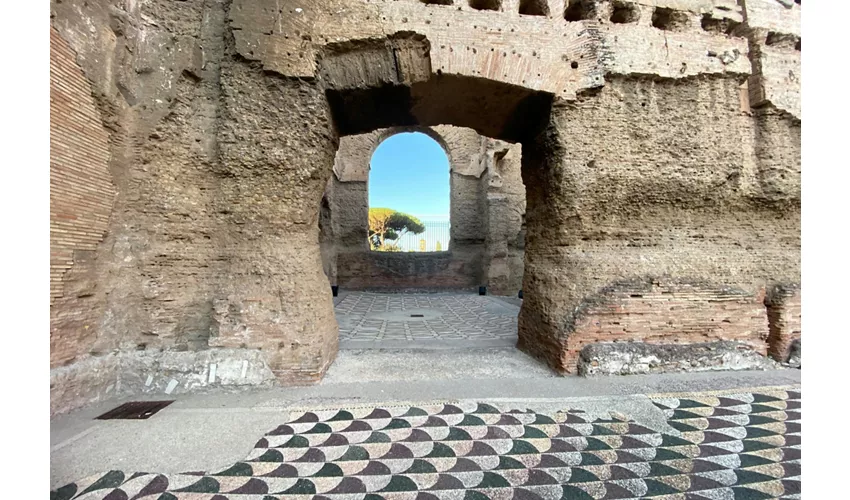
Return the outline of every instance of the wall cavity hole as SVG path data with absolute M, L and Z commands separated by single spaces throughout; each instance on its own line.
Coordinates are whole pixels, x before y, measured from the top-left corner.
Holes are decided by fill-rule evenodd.
M 574 61 L 572 61 L 570 65 L 572 69 L 577 69 L 579 65 L 578 62 Z
M 791 34 L 785 34 L 772 31 L 768 33 L 765 43 L 768 46 L 779 48 L 797 49 L 800 39 L 799 37 Z
M 549 16 L 549 8 L 547 0 L 521 0 L 519 9 L 519 13 L 522 15 Z
M 479 10 L 491 10 L 496 11 L 500 10 L 501 4 L 501 0 L 469 0 L 469 6 L 474 9 Z
M 620 24 L 636 23 L 640 18 L 640 11 L 635 4 L 619 2 L 615 2 L 613 6 L 613 11 L 610 19 L 611 23 Z
M 657 7 L 654 12 L 652 18 L 652 26 L 662 30 L 675 31 L 682 31 L 689 27 L 690 22 L 688 14 L 684 12 L 674 10 L 669 8 Z
M 704 31 L 720 34 L 732 35 L 741 23 L 727 18 L 719 19 L 714 18 L 709 14 L 703 14 L 701 21 L 701 26 Z
M 597 17 L 595 3 L 591 0 L 569 0 L 569 1 L 565 10 L 564 17 L 567 21 L 575 22 L 576 21 L 595 19 Z
M 418 318 L 422 318 L 425 316 L 422 314 L 411 314 L 410 317 Z

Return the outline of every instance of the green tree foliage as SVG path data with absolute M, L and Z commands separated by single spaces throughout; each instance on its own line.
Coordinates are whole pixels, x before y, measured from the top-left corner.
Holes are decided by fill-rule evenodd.
M 422 234 L 425 230 L 424 224 L 417 218 L 413 216 L 387 208 L 369 208 L 369 239 L 371 250 L 388 251 L 399 251 L 396 243 L 388 244 L 387 240 L 396 241 L 409 232 L 415 234 Z

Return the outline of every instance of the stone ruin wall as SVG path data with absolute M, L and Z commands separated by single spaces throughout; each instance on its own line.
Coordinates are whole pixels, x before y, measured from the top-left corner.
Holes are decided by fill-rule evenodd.
M 521 146 L 483 137 L 471 129 L 442 125 L 431 128 L 390 128 L 341 138 L 331 177 L 322 200 L 327 215 L 320 219 L 320 237 L 324 269 L 331 284 L 345 289 L 398 290 L 429 289 L 474 289 L 484 284 L 490 293 L 513 296 L 520 290 L 522 279 L 522 218 L 525 209 L 524 190 L 520 173 Z M 395 133 L 418 131 L 429 135 L 443 147 L 450 164 L 450 251 L 408 254 L 373 252 L 368 247 L 368 185 L 371 157 L 380 143 Z
M 186 0 L 51 0 L 51 86 L 66 87 L 74 111 L 51 102 L 51 412 L 64 411 L 117 392 L 161 391 L 174 379 L 177 393 L 197 386 L 313 382 L 321 378 L 337 350 L 337 330 L 319 239 L 321 204 L 341 138 L 394 126 L 452 124 L 496 139 L 521 143 L 526 206 L 520 347 L 565 373 L 574 369 L 573 347 L 584 338 L 607 339 L 617 310 L 634 338 L 651 338 L 646 332 L 664 332 L 669 320 L 744 318 L 720 329 L 732 336 L 779 338 L 796 326 L 762 327 L 773 317 L 790 324 L 800 315 L 781 309 L 794 301 L 768 299 L 772 313 L 747 314 L 776 286 L 794 290 L 800 280 L 800 5 L 770 0 L 642 0 L 627 2 L 549 0 L 533 8 L 516 0 L 493 2 L 497 10 L 478 10 L 465 0 L 444 6 L 418 0 Z M 674 295 L 696 313 L 668 305 L 662 314 L 646 314 L 648 299 L 629 292 L 635 283 Z M 655 342 L 691 342 L 679 329 Z M 84 204 L 71 204 L 73 190 L 90 189 Z M 91 155 L 78 173 L 74 155 Z M 76 147 L 60 158 L 61 140 Z M 498 268 L 505 249 L 491 250 Z

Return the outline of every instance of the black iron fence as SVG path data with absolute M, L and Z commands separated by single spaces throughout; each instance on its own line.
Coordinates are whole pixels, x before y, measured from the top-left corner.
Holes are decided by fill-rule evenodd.
M 423 221 L 426 230 L 420 234 L 405 233 L 399 240 L 386 242 L 387 250 L 406 252 L 429 252 L 446 251 L 449 249 L 450 231 L 450 221 Z

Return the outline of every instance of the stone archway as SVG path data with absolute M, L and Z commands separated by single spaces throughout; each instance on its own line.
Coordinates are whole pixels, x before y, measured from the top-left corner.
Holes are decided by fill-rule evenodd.
M 348 289 L 471 289 L 492 284 L 494 293 L 515 295 L 521 286 L 521 247 L 516 244 L 520 238 L 521 218 L 524 208 L 524 191 L 519 174 L 520 145 L 501 142 L 481 136 L 472 129 L 445 125 L 431 126 L 392 127 L 367 133 L 342 137 L 335 160 L 333 173 L 326 188 L 323 200 L 329 204 L 327 221 L 322 227 L 322 245 L 323 265 L 331 284 Z M 397 133 L 422 132 L 439 143 L 448 157 L 450 173 L 451 246 L 448 252 L 436 254 L 375 254 L 366 247 L 369 163 L 374 152 L 383 141 Z
M 85 386 L 87 363 L 125 374 L 123 386 L 146 390 L 142 373 L 159 360 L 180 360 L 184 379 L 198 379 L 193 359 L 243 360 L 286 383 L 315 383 L 335 358 L 337 336 L 330 291 L 322 267 L 318 227 L 321 201 L 341 138 L 390 127 L 451 125 L 471 128 L 483 136 L 521 144 L 527 207 L 520 345 L 562 372 L 575 372 L 584 341 L 636 340 L 649 344 L 690 343 L 729 339 L 763 350 L 767 333 L 764 294 L 774 309 L 798 302 L 771 289 L 798 290 L 800 261 L 800 136 L 799 79 L 799 44 L 777 43 L 778 38 L 799 37 L 799 8 L 765 0 L 706 8 L 688 1 L 677 7 L 682 23 L 651 23 L 657 6 L 648 1 L 631 2 L 639 15 L 613 16 L 611 2 L 546 2 L 549 15 L 523 15 L 516 0 L 502 2 L 499 10 L 477 10 L 462 2 L 446 5 L 415 1 L 291 0 L 283 2 L 237 0 L 172 7 L 135 4 L 119 15 L 94 2 L 69 1 L 53 5 L 55 29 L 68 41 L 92 87 L 109 136 L 110 166 L 119 192 L 106 234 L 92 261 L 81 259 L 62 279 L 88 274 L 97 290 L 84 289 L 75 314 L 92 315 L 92 333 L 82 336 L 68 367 L 55 367 L 58 391 Z M 146 59 L 152 53 L 169 60 L 159 68 Z M 777 325 L 776 339 L 800 330 Z M 169 379 L 157 372 L 153 386 L 165 387 Z M 157 26 L 142 23 L 144 16 L 158 17 Z M 107 389 L 111 374 L 95 381 Z M 55 345 L 77 342 L 70 335 Z M 142 24 L 151 36 L 137 36 Z
M 556 100 L 554 95 L 490 79 L 432 71 L 431 41 L 420 35 L 401 33 L 385 38 L 329 44 L 317 57 L 319 75 L 337 134 L 348 136 L 396 126 L 451 124 L 523 144 L 523 172 L 528 198 L 523 308 L 520 319 L 519 346 L 562 372 L 576 373 L 582 346 L 598 341 L 629 340 L 655 344 L 734 340 L 762 352 L 766 351 L 767 319 L 763 304 L 766 280 L 794 281 L 794 267 L 778 268 L 768 255 L 793 254 L 793 247 L 774 236 L 768 248 L 755 243 L 768 233 L 750 230 L 737 233 L 732 248 L 712 237 L 708 242 L 688 236 L 701 228 L 725 236 L 743 220 L 757 220 L 776 231 L 769 214 L 785 213 L 793 234 L 795 211 L 767 207 L 749 198 L 751 185 L 727 184 L 724 189 L 708 188 L 727 178 L 735 178 L 751 152 L 734 140 L 749 126 L 740 113 L 740 79 L 732 75 L 680 86 L 677 82 L 655 82 L 640 78 L 614 78 L 600 90 L 586 89 L 574 103 Z M 683 136 L 675 132 L 685 126 L 682 102 L 704 107 L 713 121 L 691 124 L 695 133 Z M 628 133 L 650 127 L 660 131 L 672 126 L 673 148 L 662 141 Z M 652 157 L 651 169 L 627 167 L 634 157 Z M 707 140 L 706 129 L 715 137 L 729 137 L 723 149 Z M 665 100 L 642 101 L 649 88 Z M 721 168 L 709 174 L 698 173 L 708 163 Z M 602 146 L 614 136 L 622 142 L 616 147 Z M 366 75 L 355 70 L 368 67 L 376 70 Z M 685 305 L 692 309 L 686 314 L 676 313 Z M 683 169 L 689 172 L 687 179 L 676 174 Z M 677 151 L 691 152 L 685 161 Z M 645 184 L 651 178 L 656 194 Z M 605 321 L 623 328 L 605 328 Z M 646 233 L 645 227 L 657 228 L 657 232 Z

